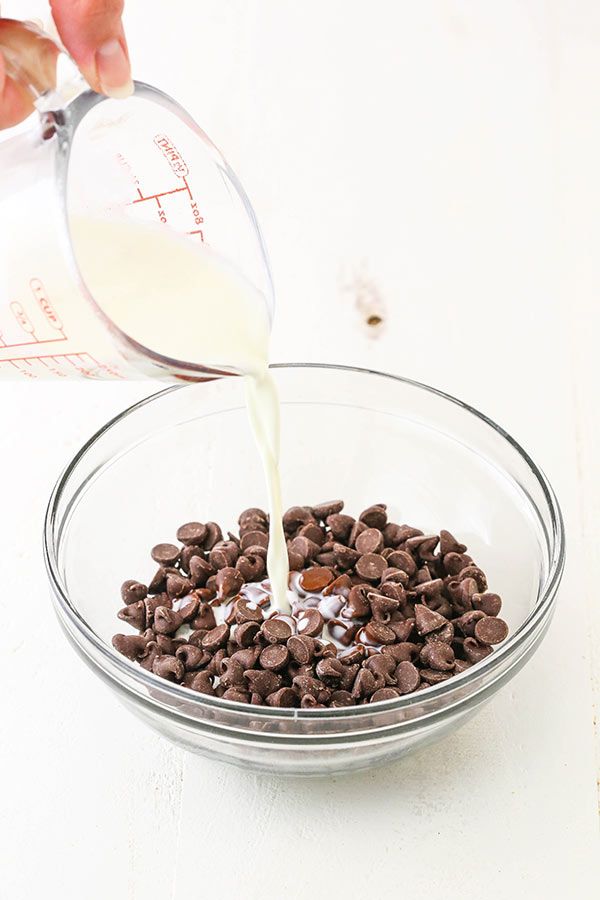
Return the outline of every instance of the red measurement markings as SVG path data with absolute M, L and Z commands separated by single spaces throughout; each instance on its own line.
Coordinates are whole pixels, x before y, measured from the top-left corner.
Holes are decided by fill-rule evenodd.
M 138 187 L 138 193 L 141 195 L 129 205 L 140 203 L 149 200 L 158 200 L 159 198 L 186 191 L 187 190 L 186 186 L 177 188 L 152 194 L 144 196 Z
M 199 205 L 193 195 L 187 179 L 189 172 L 189 168 L 186 162 L 169 137 L 163 134 L 157 134 L 154 138 L 154 143 L 162 153 L 176 177 L 183 181 L 183 186 L 172 188 L 168 190 L 157 191 L 144 195 L 139 185 L 139 180 L 135 181 L 138 197 L 131 201 L 129 205 L 143 203 L 149 200 L 154 200 L 157 206 L 157 214 L 161 223 L 168 224 L 169 216 L 168 211 L 160 200 L 174 195 L 187 193 L 189 200 L 189 206 L 193 222 L 195 227 L 184 232 L 190 235 L 200 235 L 200 240 L 204 242 L 204 229 L 198 226 L 204 225 L 205 220 L 200 211 Z
M 66 338 L 62 321 L 52 304 L 48 296 L 45 288 L 40 279 L 34 278 L 30 280 L 29 285 L 34 297 L 46 319 L 52 328 L 61 333 L 62 339 Z
M 5 360 L 0 360 L 0 364 L 10 364 L 23 374 L 29 377 L 37 377 L 34 373 L 23 368 L 23 364 L 30 368 L 35 364 L 39 363 L 59 377 L 68 377 L 66 373 L 57 368 L 65 363 L 75 369 L 84 377 L 95 379 L 107 377 L 118 379 L 124 378 L 117 370 L 98 362 L 91 354 L 85 353 L 34 356 L 30 357 L 16 357 Z
M 116 153 L 116 158 L 120 166 L 125 169 L 134 186 L 138 186 L 140 182 L 131 165 L 124 155 L 120 153 Z
M 157 134 L 154 138 L 154 144 L 158 147 L 169 164 L 175 175 L 180 178 L 185 178 L 189 173 L 188 166 L 170 138 L 163 134 Z
M 31 335 L 35 338 L 35 328 L 29 317 L 21 304 L 17 301 L 12 301 L 10 304 L 10 308 L 17 322 L 24 332 Z

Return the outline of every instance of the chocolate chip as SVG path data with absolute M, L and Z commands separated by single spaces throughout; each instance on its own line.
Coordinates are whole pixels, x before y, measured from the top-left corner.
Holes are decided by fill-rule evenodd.
M 488 645 L 480 644 L 475 637 L 465 637 L 463 644 L 463 648 L 466 658 L 472 663 L 476 663 L 482 660 L 492 652 L 492 647 Z
M 140 631 L 144 630 L 146 626 L 146 605 L 144 599 L 137 602 L 133 602 L 121 609 L 118 613 L 118 618 Z
M 378 688 L 376 678 L 369 670 L 362 668 L 358 673 L 355 680 L 351 694 L 354 699 L 369 698 Z
M 350 547 L 355 547 L 359 535 L 366 531 L 368 526 L 363 522 L 356 520 L 353 525 L 348 538 L 347 542 Z
M 463 570 L 467 568 L 472 563 L 472 559 L 467 555 L 454 552 L 450 552 L 443 557 L 443 563 L 446 573 L 452 575 L 458 575 Z
M 165 634 L 157 633 L 155 639 L 157 644 L 161 652 L 168 655 L 174 655 L 178 645 L 172 638 Z
M 474 636 L 476 623 L 485 617 L 485 613 L 480 610 L 470 610 L 454 620 L 455 625 L 464 636 Z
M 427 666 L 435 670 L 444 671 L 450 671 L 454 669 L 455 661 L 455 657 L 454 652 L 449 645 L 438 641 L 427 644 L 423 647 L 420 656 L 421 661 Z
M 222 541 L 223 537 L 220 526 L 214 522 L 206 522 L 206 529 L 207 533 L 204 542 L 204 546 L 206 550 L 211 550 L 218 542 Z
M 261 650 L 259 646 L 256 645 L 236 650 L 231 655 L 231 657 L 240 663 L 245 671 L 254 668 L 259 658 Z
M 187 683 L 186 686 L 195 691 L 209 695 L 214 695 L 213 680 L 209 673 L 205 671 L 201 671 L 194 674 Z
M 290 571 L 300 571 L 303 569 L 305 562 L 305 557 L 300 553 L 296 551 L 288 549 L 288 562 Z
M 215 570 L 210 563 L 201 557 L 195 555 L 190 561 L 189 566 L 190 580 L 194 587 L 201 587 L 205 585 L 209 577 L 215 574 Z
M 190 671 L 198 669 L 202 666 L 207 664 L 210 660 L 210 655 L 200 648 L 192 644 L 186 643 L 176 649 L 175 655 L 184 665 L 186 671 Z
M 319 546 L 305 537 L 301 536 L 297 536 L 289 543 L 288 551 L 300 554 L 303 559 L 303 563 L 312 559 L 320 552 Z
M 486 575 L 478 566 L 470 565 L 460 571 L 459 576 L 458 574 L 459 581 L 463 581 L 467 578 L 471 578 L 475 580 L 478 588 L 478 592 L 486 592 L 488 587 Z
M 379 688 L 371 697 L 370 700 L 371 703 L 398 698 L 401 694 L 397 689 L 390 687 Z
M 323 529 L 315 523 L 311 522 L 301 528 L 298 533 L 298 536 L 306 537 L 314 543 L 316 543 L 320 548 L 325 542 L 325 533 Z
M 203 629 L 210 630 L 216 627 L 216 621 L 213 609 L 208 603 L 202 602 L 199 605 L 194 618 L 192 624 L 195 629 Z
M 221 660 L 219 667 L 219 672 L 220 682 L 227 687 L 236 686 L 245 688 L 245 684 L 244 667 L 239 660 L 230 657 L 226 657 Z
M 269 528 L 268 521 L 257 518 L 244 520 L 244 524 L 240 526 L 239 530 L 240 540 L 246 533 L 255 532 L 259 532 L 264 534 L 268 534 Z
M 320 681 L 309 675 L 298 675 L 294 677 L 292 682 L 294 687 L 302 698 L 307 695 L 313 696 L 315 700 L 323 687 Z
M 188 623 L 195 619 L 198 611 L 200 603 L 198 597 L 193 594 L 190 594 L 177 602 L 178 609 L 177 610 L 181 618 L 182 623 Z
M 338 655 L 338 659 L 343 662 L 344 665 L 350 666 L 356 663 L 360 663 L 365 657 L 365 648 L 363 645 L 355 644 L 347 650 L 342 650 Z
M 175 656 L 167 655 L 161 655 L 156 658 L 153 663 L 152 670 L 155 674 L 161 677 L 174 682 L 179 682 L 184 678 L 185 670 L 183 662 Z
M 420 669 L 420 676 L 423 682 L 429 685 L 432 685 L 440 683 L 451 677 L 451 673 L 427 668 Z
M 234 566 L 239 556 L 239 547 L 233 541 L 219 541 L 209 553 L 209 561 L 215 569 L 220 569 L 227 566 Z
M 266 567 L 264 559 L 260 556 L 247 554 L 240 556 L 236 562 L 236 568 L 241 574 L 244 581 L 249 582 L 259 581 L 266 574 Z
M 457 659 L 455 663 L 455 674 L 459 674 L 469 668 L 474 664 L 466 660 Z
M 321 552 L 315 556 L 315 562 L 320 565 L 330 568 L 334 568 L 336 564 L 336 560 L 335 556 L 333 552 L 327 551 L 329 552 Z
M 243 672 L 251 692 L 258 694 L 260 698 L 264 698 L 278 690 L 281 685 L 281 677 L 272 671 L 250 669 Z
M 333 546 L 333 553 L 336 564 L 345 569 L 349 569 L 353 567 L 360 557 L 360 554 L 355 550 L 343 544 L 336 542 Z
M 297 620 L 298 624 L 297 626 L 299 634 L 317 638 L 322 632 L 324 625 L 324 618 L 318 610 L 313 608 L 307 608 L 299 613 Z
M 357 562 L 355 567 L 357 575 L 362 579 L 366 581 L 375 582 L 380 580 L 381 576 L 387 567 L 386 561 L 381 555 L 370 553 L 362 556 Z
M 404 604 L 406 601 L 406 592 L 402 584 L 391 581 L 385 581 L 387 582 L 382 582 L 378 590 L 378 593 L 390 598 L 397 600 L 399 604 Z
M 358 584 L 351 588 L 348 598 L 347 605 L 353 617 L 360 618 L 366 617 L 370 612 L 370 604 L 368 598 L 368 594 L 371 590 L 371 586 L 366 584 Z
M 229 627 L 225 624 L 221 624 L 212 629 L 206 634 L 202 640 L 201 645 L 203 649 L 211 651 L 225 646 L 229 638 Z
M 411 642 L 405 641 L 389 646 L 382 647 L 382 655 L 388 655 L 397 663 L 405 661 L 415 662 L 419 657 L 421 645 Z
M 261 609 L 258 604 L 244 597 L 240 597 L 235 604 L 235 620 L 240 624 L 247 622 L 263 623 L 263 614 Z
M 292 533 L 302 526 L 314 520 L 312 510 L 308 507 L 303 507 L 295 506 L 287 510 L 283 516 L 283 525 L 286 532 Z
M 131 660 L 140 659 L 144 652 L 148 641 L 143 635 L 130 635 L 116 634 L 112 639 L 112 645 L 118 652 L 124 655 Z
M 300 577 L 300 585 L 302 589 L 308 592 L 317 593 L 321 591 L 334 580 L 334 576 L 331 570 L 325 567 L 313 567 L 304 571 Z
M 386 685 L 393 685 L 396 683 L 394 675 L 397 665 L 397 661 L 391 656 L 380 653 L 368 658 L 364 664 L 364 667 L 371 671 L 374 675 L 382 677 Z
M 259 660 L 262 667 L 266 669 L 276 671 L 282 669 L 288 664 L 290 656 L 286 646 L 280 643 L 276 643 L 265 647 L 260 654 Z
M 284 687 L 266 697 L 266 704 L 273 707 L 295 707 L 299 705 L 299 699 L 296 693 L 289 687 Z
M 240 647 L 245 648 L 252 646 L 260 630 L 260 626 L 258 622 L 250 621 L 246 621 L 236 627 L 235 632 L 235 639 Z
M 242 550 L 243 551 L 250 547 L 261 546 L 266 549 L 268 548 L 268 535 L 263 532 L 255 531 L 247 532 L 241 539 L 240 545 Z
M 204 524 L 197 522 L 190 522 L 180 526 L 177 532 L 177 540 L 186 545 L 193 545 L 202 546 L 207 534 L 207 529 Z
M 488 645 L 494 645 L 503 641 L 508 636 L 508 627 L 505 621 L 499 618 L 491 616 L 486 616 L 475 623 L 474 636 L 480 643 Z
M 182 616 L 177 612 L 164 606 L 160 606 L 155 610 L 154 617 L 154 629 L 158 634 L 165 635 L 173 635 L 179 628 L 183 621 Z
M 335 540 L 342 543 L 346 542 L 349 536 L 355 520 L 351 517 L 342 513 L 336 513 L 327 517 L 326 523 L 332 534 Z
M 426 643 L 431 643 L 436 641 L 448 644 L 451 644 L 455 635 L 455 629 L 452 622 L 448 622 L 438 630 L 430 632 L 424 636 Z
M 497 617 L 501 610 L 502 604 L 501 598 L 497 594 L 491 593 L 476 593 L 472 595 L 472 601 L 474 609 L 484 612 L 486 616 Z
M 344 572 L 331 582 L 322 592 L 324 596 L 341 596 L 345 598 L 347 597 L 352 586 L 352 581 L 349 575 Z
M 388 522 L 383 530 L 384 543 L 386 547 L 394 548 L 403 540 L 402 534 L 402 530 L 400 526 L 394 523 Z
M 168 597 L 172 600 L 183 596 L 189 593 L 192 588 L 192 584 L 190 580 L 178 574 L 168 574 L 166 580 L 166 590 Z
M 413 692 L 420 685 L 420 676 L 419 672 L 413 663 L 409 661 L 401 661 L 398 665 L 395 671 L 395 676 L 398 689 L 402 695 Z
M 337 685 L 344 672 L 345 667 L 340 661 L 332 657 L 325 657 L 318 662 L 316 666 L 316 673 L 321 680 L 328 686 Z
M 393 644 L 396 640 L 396 636 L 393 630 L 381 622 L 380 622 L 373 619 L 368 622 L 364 629 L 367 638 L 374 644 Z
M 377 593 L 368 593 L 368 599 L 373 619 L 384 624 L 390 622 L 391 614 L 397 610 L 399 606 L 399 600 Z
M 151 580 L 148 586 L 148 593 L 152 595 L 163 592 L 166 585 L 166 570 L 161 565 Z
M 387 517 L 386 506 L 383 504 L 378 504 L 370 507 L 363 511 L 359 516 L 359 520 L 366 524 L 368 528 L 374 528 L 382 531 L 385 527 L 387 523 Z
M 405 572 L 406 572 L 409 577 L 413 577 L 417 570 L 417 566 L 411 554 L 403 550 L 396 550 L 386 558 L 389 567 L 393 567 Z
M 388 566 L 382 574 L 381 583 L 390 582 L 399 584 L 405 587 L 409 584 L 409 577 L 405 571 L 394 567 Z
M 173 566 L 178 562 L 180 553 L 179 548 L 172 544 L 166 543 L 162 543 L 154 546 L 151 551 L 152 558 L 163 567 Z
M 443 557 L 450 553 L 463 554 L 467 549 L 466 545 L 459 543 L 455 537 L 448 531 L 442 529 L 440 532 L 440 553 Z
M 287 642 L 287 647 L 292 658 L 301 665 L 306 665 L 313 659 L 315 650 L 315 643 L 313 638 L 305 634 L 294 635 L 289 638 Z
M 355 543 L 356 549 L 360 555 L 369 554 L 378 554 L 383 549 L 384 541 L 382 532 L 376 528 L 366 528 L 357 538 Z
M 389 626 L 394 633 L 397 641 L 402 642 L 407 641 L 411 635 L 415 624 L 415 620 L 411 618 L 403 621 L 390 621 Z
M 217 596 L 221 599 L 228 599 L 237 595 L 241 589 L 244 583 L 243 575 L 237 569 L 230 566 L 227 566 L 219 570 L 216 577 L 217 591 Z
M 196 557 L 204 558 L 204 551 L 198 545 L 186 545 L 181 552 L 179 562 L 180 570 L 189 576 L 191 560 Z
M 143 584 L 135 580 L 126 580 L 121 587 L 121 597 L 124 603 L 127 605 L 135 603 L 145 599 L 148 593 L 148 588 Z
M 282 643 L 286 642 L 293 632 L 290 626 L 283 618 L 272 618 L 263 622 L 261 629 L 261 633 L 267 642 L 271 644 Z
M 425 635 L 442 627 L 446 624 L 447 620 L 437 612 L 429 609 L 424 604 L 416 604 L 414 608 L 416 627 L 420 635 Z
M 267 513 L 263 510 L 259 508 L 248 508 L 241 513 L 238 519 L 238 523 L 241 527 L 247 520 L 261 520 L 267 523 L 268 519 Z
M 233 687 L 228 687 L 226 691 L 222 694 L 223 699 L 230 700 L 241 703 L 250 703 L 250 696 L 248 692 L 241 690 L 238 686 Z
M 437 558 L 433 552 L 437 546 L 439 539 L 437 535 L 419 535 L 408 539 L 405 543 L 406 550 L 412 553 L 416 553 L 419 558 L 425 562 L 435 562 Z
M 427 598 L 434 597 L 442 591 L 443 587 L 443 583 L 442 579 L 433 579 L 419 584 L 416 589 L 418 594 L 427 597 Z
M 325 522 L 329 516 L 340 513 L 344 507 L 344 503 L 341 501 L 332 501 L 318 504 L 311 509 L 315 518 L 323 522 Z

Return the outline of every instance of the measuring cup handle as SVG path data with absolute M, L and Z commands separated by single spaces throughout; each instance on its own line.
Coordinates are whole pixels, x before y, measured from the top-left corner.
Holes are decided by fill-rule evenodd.
M 47 92 L 54 91 L 56 87 L 57 60 L 61 50 L 57 43 L 33 24 L 11 19 L 0 19 L 0 48 L 5 60 L 7 74 L 26 89 L 34 101 Z

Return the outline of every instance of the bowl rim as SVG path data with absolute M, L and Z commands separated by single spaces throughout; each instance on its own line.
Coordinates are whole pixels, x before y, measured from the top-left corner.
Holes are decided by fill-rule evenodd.
M 190 387 L 189 383 L 171 385 L 138 401 L 110 419 L 84 443 L 59 476 L 50 495 L 44 519 L 43 540 L 44 561 L 58 609 L 81 636 L 94 646 L 102 658 L 145 689 L 160 689 L 177 701 L 183 699 L 226 712 L 244 713 L 253 718 L 306 718 L 345 719 L 379 710 L 389 712 L 408 709 L 411 705 L 453 694 L 496 668 L 524 644 L 551 612 L 565 564 L 566 544 L 563 515 L 555 493 L 548 479 L 520 444 L 503 428 L 476 408 L 441 390 L 413 379 L 363 367 L 313 362 L 271 363 L 271 369 L 316 369 L 380 377 L 422 390 L 454 405 L 473 416 L 494 431 L 516 451 L 529 468 L 541 488 L 549 509 L 551 525 L 547 535 L 551 556 L 547 576 L 539 592 L 538 602 L 523 622 L 495 652 L 465 671 L 427 689 L 375 704 L 326 709 L 276 708 L 246 704 L 198 693 L 188 688 L 161 678 L 134 664 L 108 644 L 97 634 L 72 604 L 60 576 L 57 555 L 54 551 L 54 528 L 57 517 L 57 505 L 68 482 L 87 453 L 109 431 L 138 410 L 174 392 Z M 131 694 L 131 688 L 119 680 L 121 687 Z M 423 717 L 417 716 L 409 721 L 415 722 Z M 112 673 L 103 669 L 113 679 Z M 165 712 L 171 709 L 164 705 Z

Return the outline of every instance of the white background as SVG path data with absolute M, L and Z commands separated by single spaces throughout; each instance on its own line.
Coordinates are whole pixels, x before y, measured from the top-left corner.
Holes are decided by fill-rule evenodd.
M 600 8 L 593 0 L 400 2 L 316 0 L 171 0 L 167 3 L 129 0 L 126 16 L 134 74 L 177 96 L 221 147 L 252 197 L 269 245 L 278 295 L 273 359 L 336 361 L 384 369 L 433 383 L 481 408 L 521 440 L 551 478 L 565 512 L 570 556 L 554 624 L 534 660 L 474 721 L 433 748 L 384 771 L 314 782 L 260 777 L 187 755 L 147 731 L 127 714 L 70 651 L 53 618 L 41 559 L 40 530 L 47 495 L 62 466 L 90 433 L 129 402 L 149 392 L 149 385 L 0 383 L 0 520 L 1 586 L 0 671 L 3 711 L 0 750 L 0 896 L 143 900 L 208 896 L 293 900 L 311 896 L 396 898 L 402 894 L 455 899 L 598 897 L 598 748 L 594 736 L 600 640 L 598 588 L 600 496 L 597 339 L 599 327 Z M 360 280 L 381 307 L 385 327 L 371 336 L 356 302 Z M 41 2 L 4 2 L 4 15 L 46 15 Z

